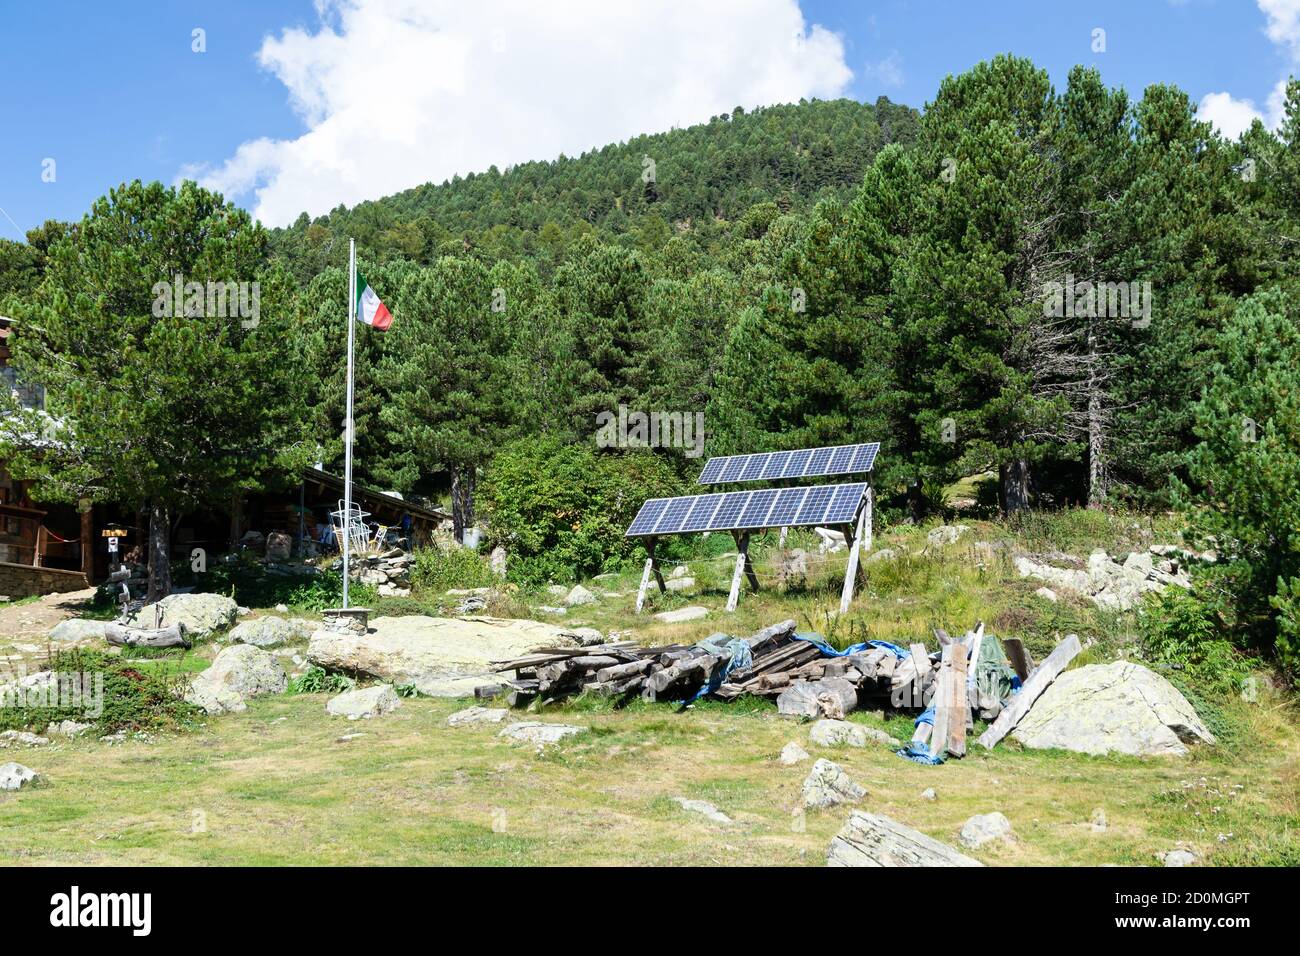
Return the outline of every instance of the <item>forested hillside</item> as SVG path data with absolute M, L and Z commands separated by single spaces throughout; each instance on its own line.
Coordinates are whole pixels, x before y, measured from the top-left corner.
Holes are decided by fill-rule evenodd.
M 305 213 L 290 229 L 272 231 L 271 247 L 303 281 L 330 264 L 345 264 L 347 251 L 333 244 L 334 237 L 355 237 L 366 255 L 380 261 L 402 257 L 425 264 L 440 255 L 472 253 L 490 258 L 532 258 L 545 265 L 562 258 L 575 238 L 592 232 L 607 240 L 623 239 L 648 246 L 659 245 L 672 234 L 685 235 L 704 247 L 726 232 L 718 226 L 739 218 L 755 204 L 772 201 L 783 211 L 804 209 L 820 198 L 842 198 L 855 188 L 877 151 L 891 143 L 909 143 L 915 138 L 917 112 L 881 97 L 874 106 L 851 100 L 815 101 L 719 115 L 705 124 L 636 138 L 570 158 L 531 162 L 419 187 L 349 209 L 341 207 L 312 221 Z

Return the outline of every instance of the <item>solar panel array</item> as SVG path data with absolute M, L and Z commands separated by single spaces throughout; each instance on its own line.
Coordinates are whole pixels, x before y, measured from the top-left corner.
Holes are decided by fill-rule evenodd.
M 720 493 L 652 499 L 645 502 L 625 536 L 649 536 L 700 531 L 759 529 L 777 527 L 846 524 L 853 520 L 868 486 L 865 482 L 833 485 Z
M 790 451 L 770 452 L 712 458 L 706 464 L 698 480 L 699 484 L 711 484 L 838 475 L 871 472 L 879 447 L 879 442 Z

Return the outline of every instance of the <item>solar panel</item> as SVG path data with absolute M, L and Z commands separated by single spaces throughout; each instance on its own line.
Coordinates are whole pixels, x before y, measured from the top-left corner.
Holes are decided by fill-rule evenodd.
M 708 459 L 697 483 L 706 484 L 828 476 L 871 472 L 879 449 L 879 443 L 860 444 L 720 457 Z
M 778 489 L 766 489 L 647 500 L 627 531 L 625 536 L 646 536 L 708 530 L 732 530 L 848 523 L 855 516 L 868 486 L 864 483 Z

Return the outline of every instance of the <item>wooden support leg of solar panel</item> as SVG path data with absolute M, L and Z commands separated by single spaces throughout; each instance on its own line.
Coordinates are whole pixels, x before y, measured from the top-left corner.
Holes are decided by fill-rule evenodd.
M 644 567 L 643 573 L 638 592 L 635 610 L 638 615 L 642 611 L 651 575 L 653 574 L 661 593 L 666 592 L 666 585 L 660 569 L 657 564 L 655 555 L 656 545 L 656 539 L 651 537 L 646 539 L 645 545 L 648 555 Z
M 846 614 L 853 599 L 856 582 L 861 566 L 860 556 L 863 549 L 870 551 L 873 540 L 873 490 L 868 484 L 856 521 L 856 527 L 850 525 L 846 529 L 846 539 L 849 544 L 848 563 L 841 595 L 840 614 Z
M 758 591 L 758 581 L 748 554 L 748 549 L 750 536 L 748 532 L 739 532 L 733 531 L 732 534 L 736 541 L 738 551 L 726 609 L 729 612 L 734 612 L 737 607 L 742 577 L 747 577 L 753 591 Z

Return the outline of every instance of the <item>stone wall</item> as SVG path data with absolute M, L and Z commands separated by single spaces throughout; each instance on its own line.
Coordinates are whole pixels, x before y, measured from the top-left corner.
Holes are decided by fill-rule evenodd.
M 84 589 L 89 586 L 84 573 L 57 569 L 41 568 L 7 562 L 0 562 L 0 594 L 13 600 L 34 595 L 42 595 L 54 592 L 62 593 Z

